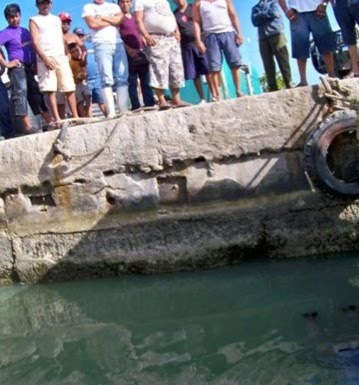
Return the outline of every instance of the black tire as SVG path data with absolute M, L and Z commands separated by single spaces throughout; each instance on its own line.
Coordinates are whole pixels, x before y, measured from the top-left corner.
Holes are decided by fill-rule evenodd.
M 312 181 L 318 188 L 332 196 L 336 196 L 354 199 L 359 197 L 359 170 L 357 160 L 358 160 L 359 150 L 356 134 L 357 124 L 357 116 L 355 111 L 347 110 L 337 112 L 332 115 L 321 123 L 317 128 L 312 131 L 307 140 L 304 149 L 304 166 Z M 342 150 L 344 154 L 355 155 L 347 157 L 357 159 L 350 159 L 349 167 L 347 167 L 351 174 L 348 178 L 339 178 L 334 171 L 331 162 L 332 155 L 335 151 L 335 144 L 344 139 L 350 139 L 350 145 L 355 147 L 349 152 Z

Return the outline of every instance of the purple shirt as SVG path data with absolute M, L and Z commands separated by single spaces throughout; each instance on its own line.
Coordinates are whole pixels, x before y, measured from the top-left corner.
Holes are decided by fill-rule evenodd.
M 34 64 L 36 56 L 31 43 L 31 37 L 30 33 L 27 29 L 20 27 L 8 27 L 1 31 L 0 32 L 0 45 L 5 47 L 7 51 L 9 60 L 11 61 L 17 59 L 21 62 L 25 64 Z
M 124 17 L 124 19 L 120 26 L 120 34 L 124 43 L 128 46 L 135 49 L 142 49 L 144 48 L 144 44 L 137 25 L 135 21 L 134 17 L 130 18 Z

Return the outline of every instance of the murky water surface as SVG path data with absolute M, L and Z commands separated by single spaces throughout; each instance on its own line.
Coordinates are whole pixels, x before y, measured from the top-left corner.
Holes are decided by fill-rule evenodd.
M 80 385 L 163 385 L 359 385 L 359 350 L 351 349 L 359 339 L 359 311 L 345 311 L 341 309 L 353 304 L 359 306 L 359 256 L 350 255 L 335 259 L 245 263 L 241 266 L 203 272 L 144 277 L 137 277 L 33 286 L 15 286 L 0 289 L 0 385 Z M 315 321 L 306 320 L 301 314 L 315 311 L 319 313 Z

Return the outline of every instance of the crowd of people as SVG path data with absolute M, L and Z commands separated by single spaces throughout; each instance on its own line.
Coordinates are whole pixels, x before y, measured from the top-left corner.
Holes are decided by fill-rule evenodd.
M 0 32 L 0 45 L 3 49 L 0 54 L 1 75 L 6 68 L 10 81 L 10 102 L 4 85 L 0 80 L 0 122 L 1 136 L 6 138 L 37 132 L 29 117 L 28 104 L 34 115 L 40 115 L 50 129 L 59 127 L 64 118 L 92 117 L 92 107 L 95 103 L 106 117 L 111 118 L 130 109 L 135 112 L 157 108 L 163 110 L 189 106 L 187 102 L 181 99 L 180 90 L 188 79 L 193 81 L 201 103 L 207 103 L 203 88 L 202 79 L 206 79 L 213 103 L 221 99 L 221 74 L 223 55 L 230 69 L 237 98 L 241 97 L 240 72 L 242 61 L 239 48 L 243 41 L 243 37 L 238 16 L 231 0 L 194 0 L 193 5 L 184 0 L 174 0 L 178 8 L 173 13 L 167 0 L 118 0 L 118 4 L 101 0 L 94 0 L 83 7 L 82 16 L 88 28 L 88 33 L 78 26 L 71 31 L 72 17 L 66 11 L 54 16 L 51 12 L 52 0 L 35 0 L 38 13 L 29 19 L 29 30 L 21 26 L 21 10 L 19 4 L 11 3 L 4 8 L 4 15 L 8 26 Z M 292 46 L 292 56 L 297 60 L 300 79 L 298 86 L 307 86 L 306 65 L 309 54 L 309 43 L 311 34 L 324 60 L 329 76 L 334 76 L 333 52 L 335 48 L 334 35 L 327 14 L 328 0 L 260 0 L 252 8 L 252 24 L 258 28 L 259 48 L 267 79 L 269 92 L 277 90 L 276 67 L 277 62 L 287 88 L 292 87 L 292 78 L 283 20 L 280 9 L 289 20 Z M 342 30 L 344 42 L 348 45 L 352 64 L 352 76 L 359 76 L 355 26 L 359 19 L 357 0 L 332 0 L 336 17 Z M 14 122 L 21 121 L 21 133 L 13 129 Z M 171 91 L 170 99 L 165 93 L 167 89 Z

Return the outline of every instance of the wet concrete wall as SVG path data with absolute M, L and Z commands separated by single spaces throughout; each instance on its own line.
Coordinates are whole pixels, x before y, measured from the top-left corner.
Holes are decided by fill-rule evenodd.
M 34 282 L 46 280 L 75 278 L 85 276 L 104 276 L 135 272 L 147 273 L 217 266 L 254 256 L 287 257 L 354 249 L 358 248 L 357 203 L 329 199 L 319 192 L 311 193 L 302 166 L 302 149 L 308 134 L 327 112 L 323 91 L 318 87 L 309 87 L 164 112 L 156 112 L 70 128 L 67 135 L 63 154 L 55 154 L 53 145 L 58 135 L 58 131 L 0 142 L 0 275 L 2 282 L 17 281 Z M 351 80 L 345 84 L 356 94 L 359 90 L 359 83 Z

